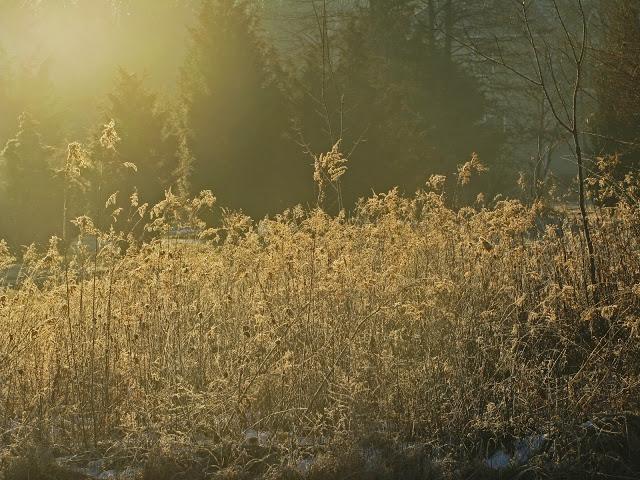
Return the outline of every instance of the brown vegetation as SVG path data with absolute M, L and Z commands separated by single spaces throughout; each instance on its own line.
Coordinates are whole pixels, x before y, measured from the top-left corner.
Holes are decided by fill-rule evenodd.
M 204 230 L 198 217 L 215 203 L 210 193 L 186 202 L 170 194 L 147 215 L 134 197 L 130 222 L 137 223 L 136 214 L 151 220 L 146 229 L 158 235 L 143 243 L 124 233 L 97 231 L 87 217 L 75 223 L 97 248 L 80 247 L 64 255 L 54 238 L 47 253 L 26 252 L 19 287 L 2 289 L 0 300 L 0 421 L 7 479 L 40 477 L 16 473 L 15 458 L 26 445 L 36 445 L 53 458 L 87 451 L 120 465 L 163 461 L 161 470 L 199 471 L 218 479 L 233 470 L 260 477 L 277 466 L 295 477 L 300 459 L 314 457 L 309 478 L 346 478 L 339 471 L 346 458 L 364 472 L 362 453 L 343 456 L 347 444 L 363 453 L 371 442 L 387 466 L 374 469 L 378 479 L 410 462 L 399 455 L 440 461 L 443 472 L 452 467 L 445 459 L 481 459 L 518 438 L 546 434 L 552 444 L 528 470 L 539 473 L 553 465 L 570 465 L 577 472 L 602 469 L 632 476 L 638 447 L 637 416 L 640 391 L 640 274 L 638 206 L 624 197 L 615 208 L 596 211 L 592 216 L 598 283 L 591 286 L 588 253 L 576 219 L 566 216 L 544 227 L 545 208 L 499 199 L 487 207 L 452 209 L 445 205 L 445 194 L 430 187 L 406 199 L 394 191 L 363 200 L 351 217 L 295 208 L 258 223 L 242 215 L 223 211 L 220 228 Z M 631 427 L 607 429 L 618 446 L 584 447 L 598 415 L 624 412 Z M 401 478 L 430 478 L 432 469 L 420 463 L 419 472 Z M 324 468 L 323 457 L 335 472 L 314 477 L 314 469 Z M 244 438 L 248 428 L 265 434 L 265 438 Z M 170 234 L 179 227 L 194 238 L 186 239 Z

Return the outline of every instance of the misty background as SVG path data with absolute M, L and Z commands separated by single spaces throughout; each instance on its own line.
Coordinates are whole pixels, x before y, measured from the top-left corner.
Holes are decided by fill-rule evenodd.
M 132 193 L 151 205 L 163 198 L 166 189 L 187 196 L 211 189 L 222 206 L 241 210 L 257 218 L 298 204 L 313 205 L 317 200 L 313 179 L 314 158 L 338 144 L 348 161 L 348 172 L 327 203 L 328 210 L 351 209 L 359 198 L 398 186 L 402 192 L 413 192 L 435 173 L 454 179 L 459 166 L 476 154 L 489 171 L 457 200 L 472 205 L 481 191 L 489 199 L 499 193 L 532 201 L 559 191 L 570 199 L 574 189 L 575 161 L 571 156 L 570 138 L 555 120 L 549 104 L 564 105 L 573 87 L 567 52 L 580 38 L 582 26 L 575 0 L 530 2 L 525 13 L 534 35 L 541 40 L 557 97 L 549 99 L 524 78 L 536 70 L 521 8 L 511 0 L 271 0 L 235 1 L 167 0 L 0 0 L 0 238 L 6 238 L 14 248 L 55 235 L 63 237 L 70 219 L 86 214 L 107 225 L 110 219 L 100 213 L 115 191 L 118 205 L 129 208 Z M 636 83 L 640 26 L 637 1 L 585 1 L 589 48 L 578 118 L 591 163 L 604 154 L 621 156 L 620 174 L 635 168 L 638 128 Z M 568 36 L 557 26 L 566 25 Z

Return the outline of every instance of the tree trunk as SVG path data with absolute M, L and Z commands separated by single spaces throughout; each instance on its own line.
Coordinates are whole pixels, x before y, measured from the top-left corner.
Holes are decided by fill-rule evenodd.
M 587 245 L 589 261 L 589 269 L 591 285 L 595 286 L 597 282 L 596 274 L 595 255 L 590 229 L 589 220 L 586 208 L 586 202 L 584 184 L 584 170 L 582 150 L 578 133 L 575 128 L 572 133 L 578 168 L 579 190 L 579 206 L 581 215 L 583 231 Z

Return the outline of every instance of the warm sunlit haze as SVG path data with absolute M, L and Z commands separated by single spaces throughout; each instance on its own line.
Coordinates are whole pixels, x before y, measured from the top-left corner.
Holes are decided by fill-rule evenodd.
M 365 480 L 640 479 L 640 51 L 640 2 L 627 0 L 0 0 L 0 480 Z

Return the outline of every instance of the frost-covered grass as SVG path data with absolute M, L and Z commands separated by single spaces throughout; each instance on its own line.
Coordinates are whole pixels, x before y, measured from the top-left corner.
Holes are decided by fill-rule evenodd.
M 56 458 L 105 459 L 105 471 L 146 465 L 146 478 L 186 478 L 160 475 L 162 471 L 204 472 L 212 478 L 272 477 L 344 478 L 347 470 L 364 478 L 431 478 L 461 474 L 453 459 L 478 467 L 497 449 L 513 450 L 516 440 L 545 434 L 550 440 L 533 472 L 544 472 L 544 460 L 582 470 L 605 468 L 599 458 L 585 460 L 584 454 L 607 450 L 611 469 L 629 475 L 632 441 L 619 447 L 580 447 L 591 436 L 582 423 L 604 413 L 638 412 L 640 393 L 640 211 L 630 202 L 591 215 L 599 284 L 590 286 L 585 244 L 574 219 L 562 216 L 549 228 L 540 226 L 549 213 L 540 205 L 526 206 L 517 201 L 495 201 L 484 207 L 448 209 L 440 192 L 424 191 L 406 199 L 394 191 L 365 200 L 349 218 L 296 208 L 258 224 L 237 213 L 223 213 L 217 229 L 204 231 L 198 243 L 160 238 L 178 223 L 199 229 L 198 215 L 213 202 L 208 194 L 186 203 L 172 196 L 154 209 L 149 230 L 160 234 L 143 242 L 121 232 L 100 233 L 86 217 L 76 222 L 84 234 L 100 237 L 98 254 L 84 247 L 65 257 L 54 240 L 46 253 L 26 252 L 22 267 L 35 279 L 0 291 L 0 445 L 7 479 L 27 478 L 15 473 L 16 457 Z M 368 470 L 366 452 L 374 441 L 381 465 Z M 246 440 L 247 429 L 268 433 L 268 440 Z M 399 477 L 402 465 L 415 469 Z

